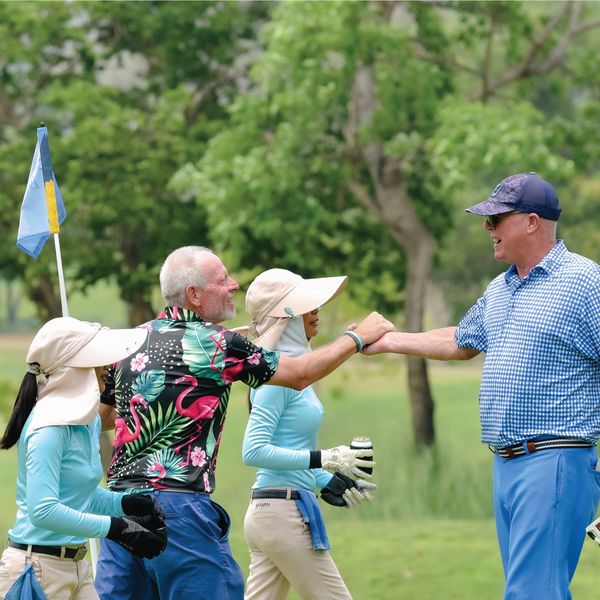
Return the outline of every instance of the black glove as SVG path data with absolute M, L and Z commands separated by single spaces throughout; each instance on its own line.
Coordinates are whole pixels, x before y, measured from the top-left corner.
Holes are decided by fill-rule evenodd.
M 166 536 L 167 528 L 165 519 L 160 515 L 156 513 L 140 517 L 134 517 L 136 516 L 127 517 L 127 519 L 140 525 L 151 532 Z
M 158 524 L 158 519 L 164 523 L 160 517 L 145 517 L 139 518 L 133 517 L 111 517 L 111 523 L 109 531 L 106 537 L 120 544 L 136 556 L 142 558 L 152 558 L 159 555 L 165 548 L 167 543 L 166 527 L 159 528 L 155 531 L 151 531 L 141 524 L 145 519 L 147 523 L 152 519 L 157 519 L 156 523 Z
M 165 515 L 157 500 L 152 495 L 137 493 L 124 495 L 121 501 L 121 504 L 125 515 L 132 516 L 142 517 L 150 515 L 154 515 L 158 516 L 164 520 Z
M 352 488 L 356 487 L 356 482 L 351 478 L 338 471 L 336 471 L 328 484 L 321 491 L 321 498 L 326 502 L 334 506 L 341 507 L 346 507 L 347 503 L 344 498 L 344 492 Z
M 374 497 L 370 494 L 369 490 L 373 491 L 377 486 L 373 483 L 362 479 L 354 480 L 340 472 L 336 472 L 326 487 L 322 489 L 321 496 L 323 500 L 335 506 L 343 507 L 346 506 L 350 508 L 357 507 L 363 503 L 372 501 Z

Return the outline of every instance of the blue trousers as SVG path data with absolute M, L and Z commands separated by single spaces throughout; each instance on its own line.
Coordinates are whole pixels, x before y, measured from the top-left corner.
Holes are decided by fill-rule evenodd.
M 185 597 L 197 600 L 242 600 L 244 593 L 244 578 L 239 566 L 232 556 L 228 539 L 230 520 L 226 511 L 206 494 L 154 491 L 154 495 L 166 514 L 168 541 L 166 550 L 154 559 L 139 559 L 114 541 L 102 539 L 95 580 L 95 586 L 101 600 L 180 600 Z
M 594 517 L 600 497 L 600 472 L 594 470 L 597 460 L 596 447 L 546 450 L 512 459 L 494 458 L 494 504 L 497 532 L 505 576 L 505 600 L 571 600 L 569 585 L 575 571 L 586 535 L 585 528 Z

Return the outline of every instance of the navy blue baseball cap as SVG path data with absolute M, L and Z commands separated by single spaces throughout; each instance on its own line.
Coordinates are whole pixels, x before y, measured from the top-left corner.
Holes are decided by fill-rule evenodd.
M 537 213 L 540 217 L 558 222 L 561 211 L 557 194 L 553 186 L 533 172 L 513 175 L 505 179 L 497 185 L 486 200 L 466 209 L 466 211 L 477 215 L 488 216 L 515 211 L 527 213 Z

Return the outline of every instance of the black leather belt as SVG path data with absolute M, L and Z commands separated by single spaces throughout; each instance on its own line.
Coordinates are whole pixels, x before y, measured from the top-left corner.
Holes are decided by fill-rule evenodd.
M 265 499 L 269 498 L 274 499 L 282 499 L 299 500 L 300 496 L 297 490 L 274 489 L 264 488 L 260 488 L 252 490 L 252 499 Z
M 555 438 L 545 440 L 529 441 L 502 448 L 497 448 L 492 446 L 488 446 L 491 451 L 503 458 L 510 459 L 543 450 L 557 448 L 588 448 L 594 445 L 584 440 L 564 438 Z
M 8 544 L 11 547 L 26 551 L 32 550 L 30 551 L 34 553 L 50 555 L 62 558 L 77 560 L 82 560 L 85 556 L 87 552 L 87 546 L 83 545 L 78 547 L 60 546 L 28 545 L 15 542 L 9 539 Z

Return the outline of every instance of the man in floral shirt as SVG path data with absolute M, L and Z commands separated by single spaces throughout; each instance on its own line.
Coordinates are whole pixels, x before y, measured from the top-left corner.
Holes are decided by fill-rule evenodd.
M 211 494 L 215 486 L 215 465 L 232 383 L 238 380 L 255 387 L 271 379 L 277 367 L 278 354 L 259 350 L 240 335 L 214 324 L 205 322 L 194 311 L 173 306 L 167 308 L 158 318 L 142 326 L 149 331 L 145 348 L 117 366 L 110 384 L 115 393 L 118 416 L 115 420 L 115 434 L 112 463 L 108 471 L 108 487 L 114 491 L 138 490 L 186 490 Z
M 394 327 L 379 314 L 373 312 L 349 335 L 345 335 L 326 347 L 299 358 L 291 358 L 257 347 L 238 334 L 216 324 L 236 316 L 232 297 L 239 287 L 216 255 L 203 247 L 183 247 L 170 254 L 160 271 L 161 290 L 168 306 L 158 318 L 141 326 L 148 330 L 147 344 L 135 354 L 115 365 L 103 396 L 101 410 L 105 421 L 114 417 L 115 434 L 112 463 L 108 472 L 108 485 L 111 490 L 138 492 L 151 490 L 166 513 L 169 542 L 165 553 L 153 560 L 138 559 L 112 542 L 102 540 L 95 585 L 102 600 L 169 598 L 220 599 L 242 599 L 244 587 L 243 575 L 230 550 L 228 538 L 230 520 L 227 512 L 209 497 L 215 486 L 215 466 L 232 383 L 238 380 L 254 388 L 267 383 L 301 389 L 329 373 L 357 351 L 357 338 L 367 345 Z

